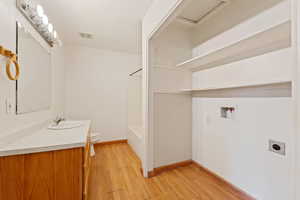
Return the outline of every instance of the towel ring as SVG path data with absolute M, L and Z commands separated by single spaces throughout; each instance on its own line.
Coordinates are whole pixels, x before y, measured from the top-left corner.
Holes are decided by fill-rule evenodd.
M 6 64 L 6 73 L 9 79 L 12 80 L 18 80 L 18 79 L 20 75 L 20 69 L 19 65 L 17 61 L 17 56 L 15 54 L 8 50 L 5 50 L 1 45 L 0 48 L 0 54 L 6 56 L 8 58 Z M 16 72 L 15 76 L 12 75 L 10 66 L 11 64 L 12 63 L 13 63 L 15 67 Z
M 16 55 L 11 56 L 13 57 L 8 58 L 7 62 L 6 63 L 6 73 L 9 79 L 12 80 L 18 80 L 18 79 L 20 75 L 20 69 L 19 65 L 17 61 Z M 10 68 L 11 63 L 13 63 L 15 67 L 16 72 L 14 73 L 16 73 L 15 76 L 13 76 L 10 69 L 11 67 Z

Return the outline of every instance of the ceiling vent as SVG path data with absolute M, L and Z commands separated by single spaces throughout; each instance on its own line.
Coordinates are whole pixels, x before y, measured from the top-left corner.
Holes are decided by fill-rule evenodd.
M 81 38 L 86 39 L 93 39 L 93 35 L 89 33 L 85 33 L 81 32 L 79 33 Z
M 202 0 L 200 1 L 194 1 L 184 9 L 184 10 L 177 18 L 179 21 L 193 25 L 196 25 L 201 23 L 205 20 L 212 16 L 223 9 L 224 7 L 230 3 L 230 0 Z

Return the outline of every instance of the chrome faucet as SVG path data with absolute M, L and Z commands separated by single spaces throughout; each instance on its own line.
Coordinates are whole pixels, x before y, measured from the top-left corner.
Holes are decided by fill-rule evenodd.
M 57 116 L 53 121 L 57 127 L 59 124 L 59 123 L 65 120 L 65 118 Z

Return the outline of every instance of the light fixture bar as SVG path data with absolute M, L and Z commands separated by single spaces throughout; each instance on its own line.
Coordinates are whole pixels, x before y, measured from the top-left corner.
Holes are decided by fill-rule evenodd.
M 57 33 L 54 29 L 53 25 L 50 23 L 48 18 L 45 14 L 45 12 L 42 6 L 37 4 L 31 0 L 18 0 L 16 1 L 16 5 L 18 9 L 22 14 L 30 23 L 34 28 L 48 44 L 52 47 L 56 44 L 60 45 L 62 41 L 60 41 Z

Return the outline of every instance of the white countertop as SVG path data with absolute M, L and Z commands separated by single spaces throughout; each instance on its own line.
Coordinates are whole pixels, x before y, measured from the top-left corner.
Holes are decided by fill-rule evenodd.
M 41 152 L 52 151 L 80 147 L 84 147 L 86 142 L 91 122 L 92 121 L 79 121 L 82 125 L 79 127 L 70 129 L 58 130 L 49 130 L 47 125 L 41 129 L 33 132 L 22 137 L 16 139 L 6 144 L 0 144 L 0 157 L 5 156 L 25 154 Z

